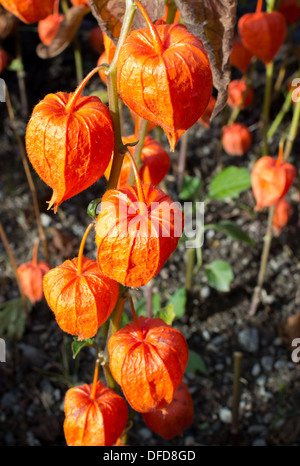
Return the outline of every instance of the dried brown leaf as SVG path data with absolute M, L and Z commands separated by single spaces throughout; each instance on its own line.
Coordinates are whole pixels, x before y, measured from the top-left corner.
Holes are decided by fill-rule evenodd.
M 17 17 L 8 11 L 0 7 L 0 40 L 3 40 L 11 34 L 15 29 L 19 21 Z
M 67 10 L 64 16 L 64 20 L 60 24 L 58 31 L 53 41 L 49 47 L 41 43 L 37 47 L 36 51 L 38 56 L 43 59 L 51 58 L 56 56 L 63 52 L 73 40 L 79 28 L 84 17 L 90 10 L 90 9 L 84 6 L 74 6 Z
M 104 32 L 116 43 L 120 33 L 126 5 L 125 0 L 89 0 L 91 10 L 99 25 L 103 32 Z M 141 2 L 146 9 L 153 22 L 164 14 L 165 10 L 165 0 L 142 0 Z M 133 22 L 132 29 L 138 29 L 147 25 L 140 11 L 137 11 Z
M 230 57 L 236 21 L 236 16 L 237 0 L 174 0 L 180 12 L 181 16 L 188 29 L 194 34 L 201 39 L 206 50 L 210 61 L 213 74 L 214 86 L 218 91 L 218 99 L 211 118 L 213 118 L 221 112 L 227 101 L 228 85 L 230 81 Z

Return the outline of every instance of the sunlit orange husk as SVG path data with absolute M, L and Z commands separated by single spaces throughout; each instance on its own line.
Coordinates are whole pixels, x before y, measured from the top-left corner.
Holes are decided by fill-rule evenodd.
M 211 96 L 209 103 L 207 107 L 201 117 L 199 118 L 198 122 L 207 129 L 211 128 L 210 127 L 211 119 L 212 114 L 216 104 L 216 98 L 213 96 Z
M 298 1 L 299 0 L 281 0 L 280 4 L 279 5 L 279 12 L 282 13 L 286 20 L 289 24 L 293 24 L 300 20 L 300 5 Z
M 286 35 L 286 22 L 284 16 L 275 10 L 274 12 L 258 12 L 245 14 L 239 19 L 238 26 L 239 34 L 244 46 L 255 56 L 266 64 L 272 61 L 282 45 L 284 43 Z
M 41 101 L 35 107 L 27 127 L 26 136 L 26 146 L 28 157 L 38 174 L 53 190 L 53 194 L 49 204 L 49 209 L 53 204 L 55 213 L 60 204 L 71 197 L 88 188 L 102 176 L 109 163 L 112 154 L 114 143 L 113 129 L 109 111 L 99 98 L 94 96 L 89 97 L 79 96 L 75 108 L 70 112 L 66 110 L 66 106 L 73 94 L 60 92 L 56 94 L 49 94 Z
M 251 52 L 243 45 L 242 41 L 238 38 L 236 38 L 233 42 L 232 51 L 230 57 L 230 64 L 240 70 L 243 74 L 246 74 L 250 65 L 253 56 Z
M 192 398 L 189 392 L 188 387 L 183 381 L 175 392 L 171 403 L 160 409 L 156 409 L 150 412 L 141 414 L 146 424 L 151 430 L 159 435 L 166 440 L 170 440 L 178 435 L 182 436 L 184 430 L 192 424 L 194 415 L 193 402 Z
M 272 223 L 274 234 L 277 236 L 281 233 L 282 229 L 286 226 L 289 220 L 291 211 L 291 206 L 289 202 L 284 199 L 280 199 L 276 204 L 273 219 L 273 225 Z
M 110 65 L 113 59 L 115 53 L 116 47 L 114 43 L 109 37 L 108 35 L 104 33 L 103 35 L 104 51 L 100 56 L 98 60 L 97 65 L 99 66 L 102 64 L 106 64 Z M 104 83 L 107 84 L 107 78 L 103 69 L 102 69 L 100 70 L 99 71 L 99 75 Z
M 156 186 L 161 182 L 168 172 L 170 168 L 170 159 L 169 155 L 159 143 L 150 135 L 146 135 L 141 155 L 142 166 L 139 172 L 142 182 L 146 184 L 150 184 Z M 124 187 L 128 182 L 131 170 L 131 161 L 129 156 L 125 154 L 120 175 L 118 187 Z M 136 141 L 135 135 L 131 135 L 123 139 L 123 143 L 126 144 Z M 106 178 L 109 179 L 111 169 L 112 159 L 105 173 Z M 129 146 L 128 148 L 133 156 L 135 148 Z
M 257 161 L 254 166 L 251 174 L 251 178 L 253 193 L 257 203 L 256 210 L 260 210 L 264 207 L 268 207 L 277 203 L 282 198 L 283 198 L 290 188 L 293 183 L 296 173 L 295 167 L 286 162 L 278 165 L 276 160 L 269 156 L 264 156 Z
M 27 23 L 34 23 L 39 21 L 45 18 L 51 14 L 55 1 L 56 0 L 0 0 L 0 4 L 6 9 L 19 18 L 22 22 Z
M 110 358 L 110 368 L 113 376 L 122 389 L 125 397 L 134 410 L 141 412 L 148 412 L 158 407 L 162 408 L 172 401 L 175 392 L 181 382 L 188 360 L 188 348 L 184 336 L 177 330 L 168 325 L 162 319 L 140 317 L 137 324 L 133 322 L 127 325 L 109 338 L 108 347 Z
M 185 26 L 181 24 L 173 25 L 158 25 L 156 29 L 162 43 L 162 53 L 157 53 L 154 47 L 152 36 L 148 28 L 132 31 L 121 48 L 118 58 L 118 87 L 120 95 L 127 106 L 139 116 L 163 128 L 169 140 L 171 152 L 173 151 L 178 140 L 201 116 L 208 105 L 212 91 L 212 74 L 208 58 L 201 41 L 187 30 Z
M 161 190 L 150 185 L 143 185 L 145 204 L 140 204 L 136 186 L 128 186 L 115 190 L 107 190 L 102 199 L 101 210 L 97 218 L 96 227 L 97 260 L 102 273 L 126 286 L 133 287 L 143 286 L 156 276 L 166 261 L 176 248 L 180 237 L 182 235 L 184 219 L 182 210 Z
M 254 98 L 254 91 L 252 87 L 247 85 L 247 83 L 243 80 L 234 80 L 229 83 L 228 90 L 228 105 L 232 108 L 236 108 L 241 105 L 241 109 L 244 109 L 249 106 L 252 102 Z
M 19 278 L 21 283 L 22 289 L 25 295 L 31 302 L 33 304 L 43 299 L 44 295 L 43 290 L 43 278 L 46 273 L 50 270 L 50 265 L 46 262 L 38 262 L 33 260 L 20 265 L 17 270 Z
M 66 417 L 63 425 L 65 437 L 68 446 L 111 446 L 115 443 L 122 433 L 127 423 L 128 411 L 126 401 L 111 389 L 106 387 L 101 381 L 98 381 L 94 399 L 92 399 L 92 385 L 83 385 L 72 388 L 67 391 L 65 398 L 64 408 Z
M 97 262 L 83 257 L 82 266 L 82 271 L 78 275 L 78 258 L 71 260 L 67 260 L 61 265 L 48 272 L 44 277 L 44 292 L 47 303 L 54 313 L 58 324 L 62 330 L 72 335 L 78 336 L 79 340 L 94 337 L 98 329 L 108 318 L 113 310 L 117 300 L 119 291 L 118 283 L 102 275 L 98 269 Z
M 222 129 L 222 144 L 225 151 L 228 155 L 235 156 L 242 156 L 250 147 L 252 143 L 252 136 L 247 126 L 241 123 L 233 123 L 232 125 L 224 126 Z
M 1 49 L 0 50 L 0 73 L 2 73 L 5 69 L 8 63 L 8 56 L 5 50 Z
M 63 21 L 64 17 L 63 15 L 53 14 L 51 15 L 50 15 L 46 18 L 38 22 L 38 32 L 41 42 L 47 46 L 49 46 L 52 42 L 59 28 L 61 22 Z
M 89 2 L 89 0 L 71 0 L 72 5 L 74 6 L 78 6 L 82 5 L 83 6 L 90 7 Z

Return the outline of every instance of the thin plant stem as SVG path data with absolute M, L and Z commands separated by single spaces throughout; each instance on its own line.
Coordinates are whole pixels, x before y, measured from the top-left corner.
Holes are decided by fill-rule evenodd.
M 6 104 L 12 128 L 14 132 L 19 148 L 24 169 L 27 179 L 32 196 L 33 200 L 33 205 L 35 213 L 40 240 L 42 241 L 44 249 L 45 258 L 48 263 L 50 262 L 49 257 L 48 245 L 45 232 L 41 222 L 39 205 L 38 198 L 34 182 L 32 177 L 27 158 L 26 151 L 23 141 L 19 135 L 15 119 L 13 108 L 11 101 L 9 92 L 6 86 Z
M 7 254 L 11 263 L 20 293 L 24 306 L 27 316 L 28 318 L 29 316 L 29 311 L 27 299 L 23 291 L 22 285 L 17 271 L 18 267 L 14 255 L 10 246 L 1 221 L 0 222 L 0 236 L 4 245 Z
M 189 136 L 189 131 L 186 131 L 181 138 L 180 152 L 177 167 L 177 191 L 180 192 L 184 175 L 186 164 L 187 153 Z
M 134 161 L 139 171 L 142 165 L 142 158 L 141 158 L 145 140 L 146 135 L 147 135 L 149 123 L 147 120 L 141 119 L 141 122 L 139 126 L 138 133 L 137 137 L 138 141 L 137 145 L 135 146 L 134 155 Z M 134 171 L 131 169 L 130 175 L 128 180 L 128 184 L 133 186 L 135 179 Z
M 160 37 L 158 33 L 156 28 L 152 22 L 147 12 L 144 7 L 139 0 L 136 0 L 136 4 L 142 13 L 149 29 L 152 37 L 154 49 L 159 56 L 162 55 L 163 51 L 163 45 Z
M 153 283 L 151 279 L 150 281 L 146 287 L 146 301 L 147 317 L 149 318 L 153 317 Z
M 76 73 L 77 81 L 78 86 L 81 82 L 83 78 L 83 69 L 82 54 L 80 44 L 77 35 L 74 40 L 74 57 Z
M 257 283 L 252 298 L 249 315 L 254 316 L 257 310 L 257 308 L 260 302 L 262 289 L 268 262 L 269 254 L 271 246 L 273 235 L 273 230 L 272 226 L 275 209 L 275 204 L 269 207 L 267 227 L 266 234 L 264 238 L 264 244 L 261 259 L 260 266 Z
M 238 433 L 239 429 L 239 414 L 240 392 L 240 386 L 241 368 L 243 356 L 242 352 L 234 352 L 234 367 L 233 390 L 233 394 L 232 417 L 232 433 L 235 437 Z
M 21 68 L 17 70 L 17 76 L 20 94 L 20 97 L 22 109 L 25 115 L 28 115 L 29 111 L 27 94 L 25 76 L 24 66 L 23 65 L 22 50 L 19 32 L 17 28 L 14 34 L 15 35 L 16 53 L 16 58 L 21 64 Z
M 271 101 L 272 87 L 274 67 L 274 61 L 272 61 L 266 65 L 266 79 L 264 97 L 264 101 L 262 115 L 262 127 L 263 139 L 262 154 L 263 156 L 268 155 L 269 150 L 268 147 L 268 137 L 267 137 L 270 115 L 270 109 Z
M 195 263 L 196 253 L 196 249 L 194 248 L 189 248 L 187 251 L 187 259 L 186 270 L 185 287 L 188 293 L 189 292 L 190 292 L 192 288 L 193 282 L 193 275 Z
M 172 24 L 174 21 L 176 15 L 177 9 L 177 7 L 174 1 L 175 0 L 166 0 L 167 13 L 166 24 Z
M 295 104 L 292 121 L 290 127 L 289 133 L 286 142 L 286 144 L 283 156 L 283 160 L 286 161 L 289 157 L 291 153 L 298 129 L 300 117 L 300 98 L 299 101 Z
M 93 381 L 92 388 L 90 398 L 93 402 L 95 399 L 97 387 L 97 384 L 99 376 L 99 365 L 100 361 L 98 357 L 95 364 L 95 367 Z
M 282 122 L 287 112 L 290 110 L 292 102 L 292 95 L 293 91 L 291 90 L 287 95 L 285 100 L 280 111 L 277 113 L 276 117 L 273 122 L 270 126 L 267 133 L 267 140 L 269 141 L 273 136 Z
M 123 161 L 124 149 L 122 138 L 119 107 L 117 81 L 117 62 L 120 49 L 130 30 L 137 6 L 134 0 L 126 0 L 126 7 L 120 34 L 113 59 L 106 73 L 107 75 L 107 84 L 109 107 L 114 129 L 114 149 L 112 166 L 108 183 L 107 189 L 113 189 L 117 187 Z
M 86 229 L 81 241 L 81 242 L 78 255 L 77 272 L 78 277 L 80 274 L 81 276 L 82 271 L 83 253 L 87 237 L 90 231 L 95 224 L 94 222 L 91 222 Z

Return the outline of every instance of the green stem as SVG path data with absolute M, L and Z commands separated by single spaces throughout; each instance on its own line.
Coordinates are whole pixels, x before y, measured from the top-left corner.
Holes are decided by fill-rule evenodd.
M 239 414 L 240 392 L 240 383 L 241 369 L 241 365 L 243 357 L 243 354 L 239 352 L 234 352 L 234 370 L 233 391 L 233 395 L 232 418 L 232 432 L 235 437 L 238 433 L 239 427 L 238 428 L 239 422 Z
M 189 248 L 187 251 L 187 261 L 186 270 L 185 287 L 188 293 L 189 292 L 190 292 L 192 288 L 193 282 L 193 274 L 195 262 L 196 253 L 196 249 L 194 248 Z
M 77 84 L 79 85 L 83 79 L 83 70 L 82 55 L 80 45 L 78 38 L 79 37 L 75 37 L 74 42 L 74 55 L 75 65 L 77 80 Z
M 293 90 L 291 90 L 287 95 L 285 101 L 282 106 L 281 110 L 279 111 L 277 115 L 267 132 L 267 140 L 270 140 L 273 136 L 277 130 L 284 118 L 286 114 L 290 109 L 292 102 L 292 96 Z
M 178 193 L 180 192 L 184 175 L 184 173 L 186 166 L 186 161 L 188 145 L 189 135 L 189 131 L 186 131 L 183 135 L 181 139 L 180 151 L 178 160 L 177 169 L 177 189 Z
M 266 79 L 264 97 L 264 102 L 262 116 L 262 124 L 263 140 L 262 155 L 268 155 L 269 150 L 268 149 L 268 140 L 267 136 L 270 114 L 271 96 L 272 90 L 272 86 L 274 67 L 274 62 L 272 61 L 266 65 Z
M 122 140 L 119 107 L 117 81 L 117 62 L 120 49 L 129 33 L 136 10 L 137 6 L 134 0 L 126 0 L 126 8 L 122 26 L 114 57 L 107 72 L 107 83 L 109 106 L 111 116 L 114 128 L 114 152 L 112 166 L 110 176 L 108 183 L 108 189 L 113 189 L 117 187 L 121 169 L 122 168 L 124 148 Z
M 166 24 L 173 24 L 176 15 L 177 9 L 177 7 L 174 1 L 175 0 L 166 0 L 167 13 Z
M 147 135 L 149 122 L 147 120 L 141 119 L 141 123 L 139 129 L 137 139 L 138 139 L 138 143 L 135 147 L 134 154 L 134 160 L 138 169 L 139 171 L 142 165 L 142 161 L 141 157 L 145 139 L 146 135 Z M 129 177 L 128 182 L 129 185 L 133 185 L 135 180 L 135 177 L 134 172 L 131 168 L 131 172 Z
M 300 116 L 300 98 L 299 100 L 296 104 L 294 109 L 292 121 L 290 126 L 290 130 L 288 135 L 284 152 L 283 159 L 285 161 L 287 161 L 288 157 L 290 156 L 297 133 L 299 124 Z
M 267 228 L 266 234 L 264 240 L 264 245 L 261 258 L 259 274 L 258 275 L 257 286 L 255 287 L 250 307 L 249 315 L 254 316 L 256 312 L 258 306 L 260 302 L 261 294 L 268 262 L 269 254 L 271 246 L 273 235 L 273 230 L 272 226 L 275 209 L 275 205 L 272 205 L 269 209 Z

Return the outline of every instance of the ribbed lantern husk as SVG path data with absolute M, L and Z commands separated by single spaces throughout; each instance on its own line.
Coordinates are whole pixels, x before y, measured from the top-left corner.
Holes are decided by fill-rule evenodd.
M 47 17 L 52 12 L 55 0 L 0 0 L 0 4 L 6 9 L 16 16 L 25 23 L 34 23 L 39 21 Z

